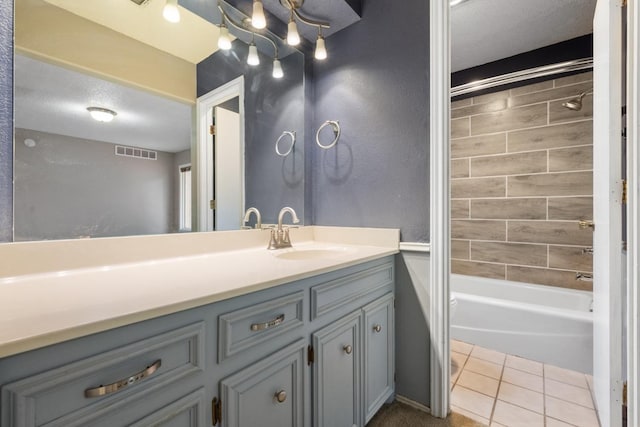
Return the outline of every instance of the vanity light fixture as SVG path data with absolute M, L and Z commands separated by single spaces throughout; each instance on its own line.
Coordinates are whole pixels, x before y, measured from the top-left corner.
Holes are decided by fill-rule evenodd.
M 223 20 L 223 22 L 219 28 L 220 30 L 218 40 L 218 48 L 222 50 L 227 50 L 231 49 L 232 45 L 231 38 L 230 40 L 229 30 Z
M 295 46 L 299 45 L 300 41 L 300 37 L 298 31 L 296 22 L 294 18 L 294 13 L 291 9 L 290 19 L 288 25 L 287 40 L 287 44 L 292 45 L 290 46 Z
M 87 107 L 87 111 L 90 113 L 92 118 L 97 121 L 102 122 L 110 122 L 114 119 L 117 114 L 115 111 L 109 109 L 98 107 Z
M 172 23 L 178 23 L 180 20 L 180 12 L 179 12 L 177 0 L 166 0 L 166 3 L 163 9 L 163 15 L 164 19 Z
M 262 0 L 253 0 L 253 9 L 252 18 L 251 22 L 253 27 L 257 29 L 264 29 L 267 25 L 263 7 Z
M 322 35 L 322 28 L 330 29 L 330 25 L 325 22 L 321 22 L 307 17 L 300 13 L 299 9 L 303 2 L 299 0 L 279 0 L 282 5 L 290 10 L 290 17 L 288 25 L 287 42 L 290 45 L 295 46 L 300 43 L 300 38 L 297 26 L 297 22 L 318 28 L 318 37 L 316 41 L 315 58 L 319 60 L 327 59 L 327 52 L 324 38 Z
M 281 64 L 281 63 L 276 57 L 273 62 L 273 67 L 272 76 L 277 79 L 281 79 L 284 75 L 283 70 Z
M 247 59 L 247 64 L 251 66 L 256 66 L 260 64 L 260 61 L 258 53 L 257 48 L 254 41 L 252 40 L 249 46 L 248 54 Z
M 322 35 L 322 27 L 318 26 L 318 36 L 316 42 L 316 46 L 314 55 L 315 59 L 322 60 L 326 59 L 327 57 L 327 51 L 326 49 L 324 37 Z

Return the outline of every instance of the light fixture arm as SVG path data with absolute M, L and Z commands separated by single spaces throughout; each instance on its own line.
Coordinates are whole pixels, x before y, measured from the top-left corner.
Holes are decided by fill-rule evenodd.
M 287 3 L 290 9 L 296 18 L 303 23 L 312 26 L 330 29 L 330 24 L 325 22 L 317 21 L 306 17 L 299 12 L 297 6 L 294 5 L 291 0 L 285 0 Z
M 224 10 L 219 1 L 217 6 L 221 14 L 223 23 L 226 21 L 229 24 L 234 28 L 238 30 L 252 35 L 252 41 L 256 35 L 257 36 L 270 42 L 274 49 L 274 58 L 277 59 L 278 57 L 278 48 L 275 42 L 269 37 L 251 30 L 247 29 L 242 25 L 235 22 Z

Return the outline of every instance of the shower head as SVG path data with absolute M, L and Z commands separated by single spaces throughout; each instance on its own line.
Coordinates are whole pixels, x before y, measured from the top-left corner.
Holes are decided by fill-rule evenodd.
M 592 93 L 592 91 L 586 92 L 587 91 L 583 92 L 577 97 L 563 103 L 562 106 L 569 109 L 573 111 L 579 111 L 582 109 L 583 103 L 582 105 L 582 100 L 588 93 Z

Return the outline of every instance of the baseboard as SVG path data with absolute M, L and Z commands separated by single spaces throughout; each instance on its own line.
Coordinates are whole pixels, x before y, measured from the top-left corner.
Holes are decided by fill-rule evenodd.
M 422 411 L 428 414 L 431 414 L 431 409 L 428 407 L 422 404 L 410 399 L 400 395 L 396 395 L 396 400 L 401 403 L 405 404 L 414 408 Z

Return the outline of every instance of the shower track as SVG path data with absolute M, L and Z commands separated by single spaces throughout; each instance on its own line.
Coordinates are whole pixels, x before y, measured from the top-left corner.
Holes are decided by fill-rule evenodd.
M 451 88 L 450 95 L 454 97 L 482 90 L 527 80 L 570 72 L 593 68 L 593 58 L 590 57 L 537 67 L 505 74 L 468 83 Z

